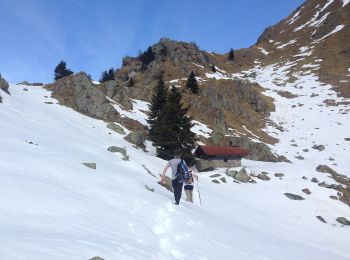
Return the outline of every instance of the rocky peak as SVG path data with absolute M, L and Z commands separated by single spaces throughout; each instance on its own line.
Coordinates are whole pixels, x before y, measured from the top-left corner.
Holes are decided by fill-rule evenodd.
M 152 46 L 152 49 L 155 54 L 155 59 L 165 62 L 166 60 L 170 60 L 174 66 L 185 63 L 195 63 L 199 65 L 206 66 L 210 66 L 210 58 L 207 52 L 200 50 L 198 46 L 194 43 L 188 43 L 180 41 L 176 41 L 166 38 L 162 38 L 158 43 Z
M 135 58 L 128 56 L 123 59 L 123 65 L 121 69 L 117 70 L 116 77 L 120 85 L 129 86 L 144 84 L 148 85 L 153 83 L 156 81 L 160 74 L 163 74 L 165 80 L 169 80 L 183 78 L 187 78 L 192 70 L 198 75 L 205 71 L 203 70 L 210 71 L 212 62 L 210 56 L 207 52 L 200 50 L 195 43 L 189 43 L 162 38 L 159 42 L 149 47 L 147 50 Z M 147 63 L 142 61 L 142 56 L 147 54 L 149 49 L 152 51 L 151 58 L 148 59 Z

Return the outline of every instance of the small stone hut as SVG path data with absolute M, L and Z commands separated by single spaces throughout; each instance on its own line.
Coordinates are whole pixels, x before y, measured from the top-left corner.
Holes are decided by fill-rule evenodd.
M 199 172 L 204 171 L 208 171 L 213 170 L 216 168 L 233 167 L 237 167 L 241 166 L 241 158 L 249 154 L 248 150 L 241 147 L 231 147 L 209 146 L 199 145 L 196 149 L 194 153 L 196 160 L 195 164 L 197 169 Z

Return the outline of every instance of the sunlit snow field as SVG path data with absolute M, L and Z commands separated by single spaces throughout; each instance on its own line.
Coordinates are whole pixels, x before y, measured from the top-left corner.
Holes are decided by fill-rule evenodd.
M 264 170 L 270 173 L 271 181 L 265 182 L 257 179 L 257 184 L 236 184 L 226 175 L 227 183 L 216 184 L 211 182 L 210 175 L 221 172 L 224 176 L 225 169 L 200 174 L 198 182 L 203 205 L 199 205 L 197 183 L 195 187 L 195 205 L 184 201 L 178 206 L 173 205 L 172 194 L 158 184 L 158 179 L 148 174 L 143 165 L 157 177 L 166 162 L 154 156 L 154 151 L 148 142 L 148 153 L 135 148 L 120 135 L 108 129 L 105 122 L 87 117 L 65 107 L 58 105 L 56 100 L 50 98 L 50 93 L 40 87 L 10 85 L 11 97 L 5 94 L 3 102 L 0 106 L 0 232 L 0 259 L 88 259 L 97 255 L 107 259 L 316 259 L 349 259 L 350 228 L 341 226 L 334 219 L 339 216 L 350 217 L 348 205 L 329 199 L 329 195 L 335 195 L 335 191 L 323 188 L 300 178 L 304 175 L 310 178 L 314 176 L 321 180 L 331 181 L 326 174 L 317 173 L 313 166 L 283 163 L 265 163 L 245 160 L 241 163 L 247 167 L 248 174 Z M 306 186 L 313 192 L 303 201 L 292 201 L 284 196 L 285 191 L 300 194 Z M 131 161 L 123 161 L 120 154 L 111 153 L 106 150 L 111 144 L 126 148 Z M 97 162 L 96 171 L 85 166 L 81 162 Z M 283 179 L 273 177 L 274 172 L 282 172 L 286 174 Z M 316 218 L 317 214 L 323 216 L 328 223 L 324 225 Z M 146 186 L 154 188 L 154 192 L 147 191 Z

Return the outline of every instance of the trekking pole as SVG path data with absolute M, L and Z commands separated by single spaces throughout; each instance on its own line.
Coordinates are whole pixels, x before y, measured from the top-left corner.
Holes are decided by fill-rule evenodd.
M 201 198 L 199 188 L 198 181 L 198 177 L 197 180 L 197 188 L 200 202 L 200 206 L 201 204 Z

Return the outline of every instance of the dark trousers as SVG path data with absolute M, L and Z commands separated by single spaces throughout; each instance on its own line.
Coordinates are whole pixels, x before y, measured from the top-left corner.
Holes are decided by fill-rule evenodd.
M 183 185 L 182 181 L 180 184 L 178 181 L 178 179 L 174 179 L 173 181 L 172 179 L 172 184 L 174 192 L 174 196 L 176 204 L 179 204 L 180 199 L 181 199 Z

